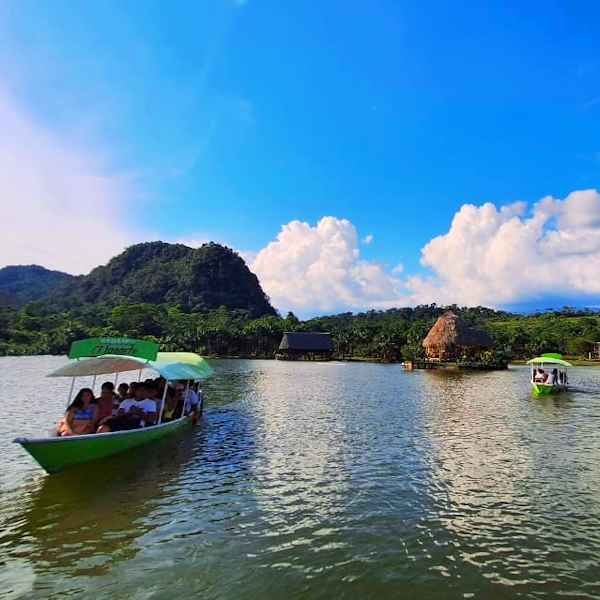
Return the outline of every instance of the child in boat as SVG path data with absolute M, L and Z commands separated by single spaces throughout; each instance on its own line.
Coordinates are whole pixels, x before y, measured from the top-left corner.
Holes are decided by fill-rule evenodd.
M 58 425 L 57 432 L 59 436 L 65 436 L 80 435 L 92 433 L 96 430 L 97 412 L 97 407 L 93 404 L 94 398 L 92 390 L 88 388 L 82 388 L 77 394 L 67 409 L 65 416 Z

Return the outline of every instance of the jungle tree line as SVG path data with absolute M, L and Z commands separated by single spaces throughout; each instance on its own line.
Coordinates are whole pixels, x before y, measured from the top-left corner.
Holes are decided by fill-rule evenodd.
M 487 330 L 495 340 L 496 350 L 514 358 L 527 358 L 545 352 L 555 351 L 574 356 L 586 356 L 600 339 L 600 314 L 589 311 L 578 311 L 570 308 L 525 316 L 480 307 L 468 308 L 455 306 L 443 307 L 434 304 L 407 308 L 340 314 L 301 321 L 292 313 L 282 316 L 274 314 L 253 318 L 249 311 L 220 308 L 208 311 L 190 311 L 179 305 L 143 303 L 130 303 L 113 306 L 105 304 L 92 304 L 70 310 L 52 311 L 47 302 L 33 302 L 18 310 L 9 308 L 0 309 L 0 355 L 64 354 L 75 339 L 100 336 L 128 336 L 158 341 L 165 351 L 188 350 L 211 356 L 228 356 L 273 358 L 284 331 L 312 331 L 331 332 L 337 359 L 368 359 L 392 362 L 422 357 L 421 342 L 437 318 L 449 307 L 472 325 Z

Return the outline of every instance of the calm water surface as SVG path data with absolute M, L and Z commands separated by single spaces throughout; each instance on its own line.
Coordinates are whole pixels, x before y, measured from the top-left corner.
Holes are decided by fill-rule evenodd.
M 537 400 L 530 398 L 526 369 L 471 375 L 419 371 L 408 374 L 395 365 L 290 363 L 267 361 L 213 361 L 217 374 L 205 387 L 209 404 L 202 424 L 190 434 L 48 478 L 11 439 L 17 435 L 43 433 L 63 410 L 68 383 L 42 376 L 65 361 L 58 357 L 0 358 L 0 399 L 3 417 L 0 423 L 0 598 L 258 598 L 262 599 L 329 598 L 600 598 L 600 370 L 574 369 L 571 378 L 578 389 L 556 398 Z

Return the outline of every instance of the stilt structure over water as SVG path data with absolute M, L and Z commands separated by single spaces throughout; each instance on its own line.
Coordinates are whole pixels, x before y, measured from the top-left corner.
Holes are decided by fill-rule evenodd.
M 496 358 L 493 351 L 494 343 L 491 337 L 486 332 L 473 328 L 451 311 L 447 311 L 440 316 L 423 341 L 422 345 L 425 351 L 426 359 L 414 361 L 414 368 L 503 369 L 507 367 L 507 362 Z

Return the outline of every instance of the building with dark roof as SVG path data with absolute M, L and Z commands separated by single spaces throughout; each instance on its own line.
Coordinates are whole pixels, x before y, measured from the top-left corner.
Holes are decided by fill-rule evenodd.
M 333 352 L 333 342 L 329 333 L 313 332 L 285 332 L 282 339 L 277 353 L 276 358 L 282 360 L 330 360 Z

